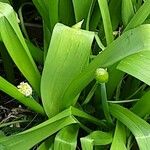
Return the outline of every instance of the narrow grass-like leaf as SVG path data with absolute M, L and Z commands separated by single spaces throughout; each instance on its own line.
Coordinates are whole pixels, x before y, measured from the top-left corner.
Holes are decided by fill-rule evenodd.
M 59 17 L 59 22 L 60 22 L 66 25 L 71 26 L 74 24 L 75 24 L 75 18 L 73 6 L 72 0 L 64 0 L 66 1 L 62 0 L 59 0 L 59 15 L 58 13 Z
M 78 22 L 84 19 L 85 20 L 86 20 L 88 12 L 89 12 L 90 6 L 92 2 L 92 0 L 86 0 L 82 1 L 76 0 L 72 0 L 74 8 L 75 18 L 76 18 L 76 22 Z
M 97 0 L 96 2 L 93 9 L 95 11 L 92 12 L 90 21 L 89 25 L 89 29 L 93 31 L 96 31 L 97 33 L 97 27 L 99 23 L 101 16 L 100 11 Z M 87 19 L 87 21 L 88 21 L 88 20 Z
M 2 59 L 5 73 L 6 73 L 7 80 L 12 83 L 14 83 L 15 78 L 14 75 L 14 69 L 12 60 L 9 55 L 3 43 L 1 41 L 0 44 L 0 52 Z
M 0 90 L 4 92 L 17 100 L 23 104 L 36 112 L 40 113 L 44 115 L 45 114 L 43 109 L 41 105 L 36 102 L 32 97 L 27 97 L 20 92 L 19 91 L 17 88 L 18 87 L 16 87 L 10 83 L 0 76 Z
M 89 27 L 90 24 L 90 21 L 93 10 L 96 2 L 96 0 L 92 0 L 88 13 L 87 19 L 86 22 L 86 30 L 89 30 L 90 29 L 90 25 Z
M 133 17 L 126 27 L 124 31 L 126 31 L 133 28 L 137 27 L 137 26 L 142 24 L 146 19 L 149 15 L 150 13 L 149 9 L 150 11 L 150 0 L 148 0 L 144 2 L 144 3 L 139 9 Z
M 102 17 L 103 23 L 104 28 L 105 32 L 106 39 L 107 45 L 111 43 L 113 40 L 113 34 L 111 22 L 110 17 L 109 11 L 108 4 L 107 0 L 98 0 L 99 5 Z
M 99 67 L 101 67 L 105 68 L 110 66 L 124 58 L 135 53 L 137 53 L 141 51 L 148 50 L 150 49 L 150 37 L 149 39 L 150 31 L 150 25 L 143 25 L 141 26 L 136 28 L 128 31 L 118 38 L 103 51 L 98 55 L 95 58 L 89 65 L 79 76 L 74 79 L 70 85 L 65 93 L 64 98 L 66 101 L 71 101 L 69 100 L 75 98 L 84 87 L 94 79 L 95 75 L 95 70 Z
M 28 40 L 26 40 L 26 43 L 32 56 L 35 61 L 41 64 L 43 64 L 44 55 L 42 50 L 41 49 L 37 47 L 32 43 Z
M 150 126 L 147 122 L 136 115 L 129 110 L 121 106 L 115 104 L 111 104 L 110 106 L 110 110 L 111 114 L 121 122 L 128 127 L 135 137 L 137 141 L 138 145 L 140 149 L 141 150 L 148 150 L 150 146 Z
M 109 8 L 111 21 L 113 30 L 116 30 L 117 29 L 119 24 L 121 20 L 121 4 L 122 0 L 111 0 L 109 3 Z
M 55 25 L 55 24 L 59 22 L 59 0 L 49 0 L 48 3 L 47 7 L 48 5 L 49 17 L 50 21 L 51 31 L 52 31 Z
M 126 26 L 134 15 L 134 11 L 132 3 L 132 0 L 127 0 L 129 1 L 125 0 L 122 0 L 122 17 L 123 25 Z
M 38 150 L 52 150 L 50 149 L 53 145 L 54 139 L 54 136 L 51 136 L 45 140 L 37 149 Z
M 22 73 L 30 83 L 39 95 L 40 95 L 40 74 L 35 64 L 27 46 L 24 39 L 19 27 L 19 24 L 18 26 L 16 15 L 12 7 L 9 5 L 5 3 L 1 3 L 0 1 L 0 29 L 1 37 L 10 55 L 15 63 L 18 67 Z
M 75 150 L 77 145 L 77 141 L 78 129 L 79 129 L 78 125 L 71 125 L 69 126 L 68 126 L 60 130 L 57 134 L 55 138 L 54 146 L 54 150 Z
M 50 45 L 46 59 L 42 76 L 41 85 L 42 100 L 43 102 L 44 108 L 48 116 L 51 117 L 73 104 L 74 98 L 67 101 L 64 99 L 62 99 L 65 92 L 68 87 L 72 81 L 85 67 L 88 63 L 88 61 L 90 53 L 91 45 L 94 37 L 94 33 L 78 29 L 72 28 L 70 28 L 61 24 L 57 24 L 54 29 Z
M 150 48 L 149 51 L 145 51 L 135 54 L 132 55 L 122 60 L 117 67 L 118 69 L 127 73 L 135 77 L 149 85 L 150 85 L 150 66 L 149 68 L 150 64 Z M 150 40 L 150 35 L 149 38 Z
M 126 145 L 126 131 L 124 125 L 118 121 L 117 122 L 114 135 L 112 143 L 110 150 L 127 150 Z
M 40 1 L 42 0 L 32 0 L 34 4 L 38 10 L 38 11 L 44 20 L 44 21 L 49 29 L 50 31 L 51 29 L 49 17 L 49 13 L 48 8 L 49 4 L 45 2 L 48 2 L 48 0 Z

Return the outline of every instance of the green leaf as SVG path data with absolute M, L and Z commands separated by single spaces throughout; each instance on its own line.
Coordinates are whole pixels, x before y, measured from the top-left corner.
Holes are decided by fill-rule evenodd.
M 150 90 L 146 92 L 141 98 L 133 107 L 132 109 L 131 107 L 131 111 L 132 111 L 137 114 L 137 115 L 141 117 L 145 117 L 145 116 L 150 114 L 150 107 L 149 103 L 150 97 Z
M 111 43 L 113 40 L 114 39 L 113 34 L 111 22 L 110 17 L 109 11 L 108 4 L 107 0 L 98 0 L 99 5 L 102 17 L 104 29 L 105 30 L 105 34 L 107 45 Z
M 25 42 L 25 41 L 18 25 L 16 15 L 12 7 L 9 5 L 5 3 L 1 3 L 0 1 L 0 31 L 2 40 L 4 43 L 10 55 L 15 63 L 22 73 L 30 83 L 39 95 L 40 95 L 40 74 L 34 61 Z
M 60 150 L 58 149 L 65 150 L 76 150 L 77 142 L 78 129 L 79 129 L 78 125 L 71 125 L 69 126 L 68 126 L 60 130 L 57 134 L 55 138 L 54 146 L 54 150 Z
M 63 99 L 63 96 L 70 84 L 76 76 L 80 74 L 80 73 L 85 67 L 88 63 L 88 61 L 91 49 L 92 42 L 94 37 L 94 33 L 78 29 L 72 28 L 70 28 L 61 24 L 57 24 L 54 28 L 50 45 L 47 55 L 42 76 L 41 83 L 41 91 L 44 108 L 48 116 L 51 117 L 68 107 L 74 103 L 74 98 L 69 100 Z
M 14 68 L 12 60 L 9 55 L 3 43 L 1 41 L 0 43 L 0 52 L 2 59 L 5 73 L 8 81 L 11 81 L 9 82 L 14 83 L 15 78 L 14 75 L 14 70 L 13 66 Z
M 134 11 L 132 3 L 132 0 L 127 0 L 129 1 L 125 0 L 122 0 L 122 17 L 123 25 L 126 26 L 134 15 Z
M 59 1 L 61 0 L 48 0 L 48 5 L 47 5 L 49 13 L 49 18 L 50 22 L 51 30 L 52 31 L 55 25 L 55 24 L 59 22 Z
M 65 0 L 60 0 L 59 3 L 59 22 L 60 22 L 66 25 L 71 26 L 74 24 L 75 24 L 75 18 L 74 11 L 73 7 L 72 0 L 67 0 L 63 1 Z
M 6 149 L 13 150 L 21 150 L 19 149 L 26 150 L 32 148 L 33 146 L 44 139 L 53 134 L 59 130 L 67 125 L 74 123 L 76 123 L 76 122 L 73 117 L 70 116 L 56 121 L 54 121 L 54 118 L 50 119 L 49 120 L 42 123 L 37 126 L 23 132 L 16 135 L 10 136 L 5 138 L 1 138 L 0 141 L 0 145 L 4 146 Z M 57 116 L 54 117 L 57 118 Z
M 150 48 L 149 51 L 146 51 L 140 52 L 136 54 L 134 54 L 122 60 L 117 67 L 117 69 L 118 69 L 127 73 L 135 77 L 149 85 L 150 85 L 150 66 L 149 68 L 150 64 Z
M 109 8 L 111 21 L 113 30 L 116 30 L 117 29 L 119 24 L 121 20 L 121 4 L 122 0 L 111 0 L 109 3 Z
M 52 150 L 50 149 L 53 145 L 54 139 L 53 141 L 54 137 L 55 136 L 51 136 L 48 138 L 43 142 L 42 143 L 37 149 L 38 150 Z
M 48 120 L 40 124 L 25 131 L 15 135 L 10 136 L 3 138 L 0 139 L 0 146 L 3 146 L 5 149 L 8 148 L 8 150 L 21 150 L 19 149 L 25 150 L 29 149 L 35 145 L 36 144 L 50 136 L 58 131 L 64 127 L 68 125 L 79 123 L 79 124 L 82 127 L 81 123 L 73 116 L 77 116 L 80 117 L 100 126 L 102 125 L 100 120 L 93 117 L 75 108 L 71 107 L 68 109 L 67 109 L 60 113 Z M 22 146 L 23 144 L 23 148 Z
M 42 17 L 44 21 L 49 29 L 50 31 L 51 29 L 49 16 L 49 12 L 48 5 L 49 7 L 48 1 L 50 0 L 43 0 L 45 1 L 37 0 L 32 0 L 34 4 L 38 10 L 38 11 Z
M 64 99 L 67 101 L 76 97 L 79 92 L 93 80 L 95 76 L 95 70 L 99 67 L 107 68 L 108 67 L 112 65 L 126 57 L 139 52 L 142 51 L 149 50 L 150 48 L 150 37 L 149 39 L 150 31 L 150 25 L 143 25 L 133 29 L 132 29 L 126 32 L 121 36 L 118 38 L 103 51 L 98 55 L 95 58 L 88 66 L 86 69 L 81 72 L 81 74 L 76 77 L 72 82 L 66 91 L 63 99 Z
M 126 31 L 130 29 L 134 28 L 140 25 L 145 21 L 148 16 L 149 16 L 150 12 L 149 9 L 150 11 L 150 0 L 145 1 L 144 3 L 139 9 L 130 21 L 126 27 L 124 31 Z
M 118 121 L 117 122 L 116 127 L 113 139 L 110 150 L 127 150 L 126 145 L 126 131 L 124 125 Z
M 121 106 L 115 104 L 111 104 L 110 106 L 110 110 L 111 114 L 121 122 L 128 127 L 135 137 L 136 140 L 140 149 L 141 150 L 148 150 L 150 146 L 150 126 L 147 122 L 136 115 L 129 110 Z
M 93 150 L 93 147 L 97 145 L 107 145 L 111 143 L 112 141 L 112 133 L 110 133 L 99 131 L 95 131 L 91 133 L 87 136 L 82 138 L 80 138 L 81 144 L 83 150 Z
M 84 19 L 85 21 L 86 19 L 88 15 L 87 15 L 89 11 L 92 1 L 93 0 L 86 0 L 82 1 L 76 0 L 72 0 L 73 5 L 74 9 L 75 16 L 76 20 L 76 22 L 78 22 Z
M 26 43 L 34 60 L 39 63 L 42 64 L 43 64 L 44 55 L 42 50 L 34 45 L 33 43 L 28 40 L 26 40 Z

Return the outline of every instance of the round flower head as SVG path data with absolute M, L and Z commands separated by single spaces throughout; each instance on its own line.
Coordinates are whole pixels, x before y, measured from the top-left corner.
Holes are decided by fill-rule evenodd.
M 107 69 L 100 68 L 96 69 L 95 76 L 95 77 L 99 84 L 100 83 L 104 83 L 108 82 L 108 80 L 109 76 L 107 71 L 105 70 Z
M 26 96 L 31 96 L 32 94 L 32 90 L 31 86 L 27 83 L 23 82 L 21 82 L 17 87 L 20 92 Z

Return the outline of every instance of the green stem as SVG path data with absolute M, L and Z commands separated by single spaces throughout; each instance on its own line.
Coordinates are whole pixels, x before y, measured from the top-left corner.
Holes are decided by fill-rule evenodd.
M 101 93 L 102 103 L 104 114 L 106 118 L 107 121 L 112 124 L 113 123 L 109 112 L 109 108 L 108 104 L 107 99 L 106 87 L 105 83 L 101 83 Z

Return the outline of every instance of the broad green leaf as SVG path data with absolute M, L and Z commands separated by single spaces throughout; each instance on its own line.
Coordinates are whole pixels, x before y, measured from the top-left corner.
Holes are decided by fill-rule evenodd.
M 41 105 L 35 101 L 32 97 L 27 97 L 20 92 L 17 88 L 18 87 L 16 87 L 10 83 L 0 76 L 0 90 L 4 92 L 17 100 L 23 104 L 36 112 L 37 112 L 44 115 L 45 113 Z
M 93 147 L 97 145 L 107 145 L 111 143 L 112 141 L 112 133 L 110 133 L 99 131 L 95 131 L 91 133 L 87 136 L 82 138 L 80 138 L 82 149 L 83 150 L 93 150 Z
M 126 131 L 124 125 L 118 121 L 117 121 L 114 135 L 110 150 L 127 150 L 126 145 Z
M 150 12 L 149 9 L 150 11 L 150 0 L 146 0 L 144 3 L 139 9 L 130 21 L 126 27 L 124 31 L 126 31 L 130 29 L 134 28 L 140 25 L 145 21 L 148 16 L 149 16 Z
M 94 33 L 78 29 L 72 28 L 70 28 L 61 24 L 57 24 L 54 28 L 50 45 L 47 55 L 42 76 L 41 83 L 41 91 L 44 108 L 48 116 L 51 117 L 68 107 L 74 103 L 74 98 L 69 100 L 70 101 L 66 101 L 66 99 L 62 99 L 66 91 L 70 84 L 77 75 L 79 75 L 88 63 L 88 61 L 91 49 L 92 42 L 94 37 Z
M 38 125 L 37 126 L 23 132 L 16 135 L 8 136 L 10 137 L 1 138 L 0 141 L 0 145 L 4 146 L 6 149 L 13 150 L 21 150 L 19 149 L 26 150 L 32 148 L 33 146 L 44 139 L 53 134 L 59 130 L 67 125 L 71 124 L 76 123 L 76 122 L 73 117 L 70 116 L 56 121 L 52 121 L 50 118 L 49 120 L 42 123 Z M 54 117 L 57 118 L 57 116 Z
M 92 3 L 92 0 L 83 0 L 85 1 L 77 0 L 72 0 L 73 5 L 74 9 L 75 16 L 76 20 L 76 22 L 78 22 L 84 19 L 85 21 L 86 19 L 87 18 L 91 3 Z
M 134 11 L 132 3 L 132 0 L 127 0 L 129 1 L 125 0 L 122 0 L 122 17 L 123 25 L 126 26 L 134 15 Z
M 105 68 L 110 66 L 121 60 L 126 57 L 139 52 L 142 51 L 149 50 L 150 48 L 150 37 L 149 39 L 150 31 L 150 25 L 142 25 L 134 29 L 132 29 L 126 32 L 121 36 L 118 38 L 103 51 L 98 55 L 94 58 L 94 59 L 84 71 L 83 70 L 79 76 L 74 79 L 66 91 L 64 96 L 63 99 L 66 99 L 64 100 L 69 101 L 77 96 L 77 94 L 95 78 L 95 71 L 98 67 L 102 67 Z
M 15 63 L 22 73 L 30 83 L 39 95 L 40 95 L 40 74 L 35 63 L 34 62 L 32 57 L 26 44 L 17 22 L 16 14 L 11 6 L 5 3 L 1 3 L 0 1 L 0 31 L 2 40 L 4 43 L 8 51 L 8 52 Z
M 110 110 L 111 114 L 121 122 L 128 127 L 135 137 L 136 140 L 140 149 L 141 150 L 148 150 L 150 146 L 150 126 L 147 122 L 136 115 L 129 110 L 121 106 L 115 104 L 111 104 L 110 106 Z
M 149 51 L 146 51 L 140 52 L 136 54 L 134 54 L 122 60 L 117 67 L 117 69 L 118 69 L 127 73 L 135 77 L 149 85 L 150 85 L 150 66 L 149 68 L 150 64 L 150 49 L 149 47 Z M 148 38 L 150 39 L 150 35 Z
M 76 150 L 77 142 L 78 129 L 79 129 L 78 125 L 71 125 L 66 127 L 65 127 L 58 132 L 55 138 L 54 146 L 54 150 Z
M 50 136 L 58 131 L 64 127 L 68 125 L 79 123 L 80 126 L 80 122 L 73 116 L 78 116 L 100 126 L 102 125 L 100 120 L 93 117 L 75 108 L 71 107 L 68 109 L 67 109 L 60 113 L 48 120 L 40 124 L 25 131 L 15 135 L 9 136 L 5 138 L 0 139 L 0 146 L 2 146 L 7 150 L 21 150 L 19 149 L 25 150 L 29 149 L 35 145 L 36 144 Z M 23 144 L 23 148 L 22 146 Z
M 107 0 L 98 0 L 99 5 L 102 17 L 104 29 L 105 30 L 105 34 L 107 45 L 111 43 L 113 40 L 113 34 L 111 22 L 110 17 L 109 11 L 108 4 Z

